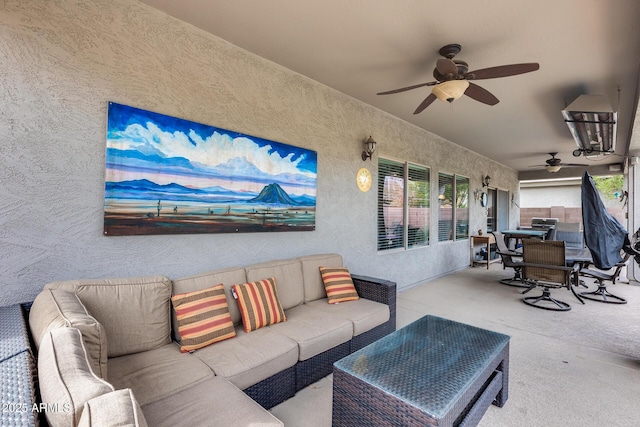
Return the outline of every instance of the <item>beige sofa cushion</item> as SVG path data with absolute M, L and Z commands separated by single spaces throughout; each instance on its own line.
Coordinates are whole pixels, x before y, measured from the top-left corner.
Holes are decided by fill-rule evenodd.
M 312 309 L 306 305 L 301 305 L 286 311 L 287 318 L 286 322 L 269 326 L 269 328 L 288 337 L 297 342 L 299 349 L 299 360 L 305 360 L 350 340 L 352 337 L 353 329 L 352 322 L 341 318 L 332 316 L 321 311 Z
M 124 427 L 148 427 L 142 411 L 133 394 L 130 389 L 114 391 L 94 398 L 85 403 L 78 427 L 111 427 L 115 426 Z
M 38 358 L 39 383 L 42 402 L 57 410 L 46 411 L 45 415 L 50 426 L 75 426 L 79 421 L 86 401 L 114 390 L 111 385 L 94 374 L 90 365 L 79 329 L 62 327 L 53 329 L 45 333 L 41 341 Z
M 224 284 L 229 310 L 234 325 L 241 324 L 241 316 L 236 303 L 231 293 L 231 287 L 235 284 L 241 284 L 247 282 L 245 269 L 238 267 L 207 272 L 179 279 L 173 281 L 173 294 L 177 294 L 191 292 L 200 290 L 214 286 L 220 283 Z M 175 311 L 172 309 L 172 321 L 174 337 L 179 342 L 180 338 L 177 321 L 175 317 Z
M 91 315 L 96 318 L 105 329 L 108 342 L 108 357 L 115 357 L 150 350 L 168 344 L 171 340 L 170 300 L 171 294 L 171 281 L 163 276 L 144 276 L 146 277 L 123 278 L 96 280 L 78 280 L 50 283 L 44 289 L 64 289 L 76 293 Z
M 191 354 L 198 358 L 213 369 L 216 375 L 226 378 L 237 387 L 243 390 L 283 370 L 294 366 L 298 360 L 298 346 L 296 342 L 287 337 L 268 328 L 262 328 L 248 333 L 244 332 L 242 326 L 236 326 L 237 336 L 233 339 L 219 342 L 212 345 L 195 351 Z
M 310 307 L 321 312 L 326 316 L 350 320 L 353 324 L 353 336 L 356 336 L 384 323 L 389 320 L 390 316 L 389 306 L 383 304 L 362 298 L 356 301 L 351 301 L 335 304 L 328 304 L 327 299 L 316 300 L 307 304 Z
M 254 264 L 246 267 L 247 282 L 252 282 L 274 277 L 280 302 L 284 310 L 294 307 L 303 303 L 304 299 L 304 282 L 301 263 L 298 259 L 286 259 Z
M 45 289 L 36 297 L 31 308 L 29 316 L 29 324 L 36 347 L 39 348 L 41 340 L 45 333 L 53 328 L 68 327 L 76 328 L 80 330 L 89 358 L 93 372 L 102 378 L 107 378 L 107 342 L 105 330 L 99 322 L 93 317 L 89 313 L 77 296 L 72 292 L 60 289 Z
M 147 351 L 109 359 L 109 365 L 110 381 L 116 389 L 131 388 L 141 406 L 174 394 L 199 382 L 214 375 L 213 371 L 200 360 L 188 353 L 181 353 L 179 347 L 176 343 L 171 343 L 159 348 Z
M 273 427 L 284 426 L 284 424 L 237 388 L 222 377 L 216 376 L 175 394 L 147 405 L 142 405 L 142 410 L 150 426 L 159 427 L 192 426 L 225 427 Z
M 319 269 L 321 267 L 338 268 L 344 266 L 341 254 L 320 254 L 301 257 L 299 259 L 302 265 L 304 280 L 304 301 L 309 302 L 327 297 L 325 289 Z

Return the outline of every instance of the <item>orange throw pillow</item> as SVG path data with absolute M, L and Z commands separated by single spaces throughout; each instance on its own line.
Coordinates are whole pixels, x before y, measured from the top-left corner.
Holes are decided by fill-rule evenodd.
M 286 321 L 286 317 L 278 298 L 276 289 L 275 278 L 270 278 L 233 286 L 233 294 L 237 301 L 243 322 L 244 330 L 248 332 L 255 330 L 268 325 Z
M 348 301 L 358 300 L 359 298 L 350 274 L 348 268 L 330 268 L 320 267 L 320 271 L 327 295 L 329 304 L 331 304 Z
M 219 284 L 210 288 L 198 291 L 173 295 L 171 300 L 176 312 L 179 332 L 181 336 L 180 346 L 181 352 L 189 352 L 217 342 L 237 336 L 229 312 L 223 284 Z

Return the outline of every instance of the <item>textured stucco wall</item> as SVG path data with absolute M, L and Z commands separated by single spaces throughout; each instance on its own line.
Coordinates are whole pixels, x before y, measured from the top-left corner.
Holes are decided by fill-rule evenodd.
M 361 162 L 362 141 L 370 134 L 379 142 L 379 154 L 412 160 L 431 167 L 433 179 L 439 170 L 470 176 L 472 189 L 478 189 L 482 176 L 490 173 L 496 186 L 517 193 L 517 173 L 313 81 L 238 48 L 218 38 L 135 1 L 115 0 L 70 1 L 6 0 L 0 7 L 0 305 L 32 300 L 46 282 L 55 280 L 160 274 L 175 278 L 211 269 L 320 252 L 340 252 L 353 272 L 396 280 L 401 288 L 465 267 L 469 261 L 469 241 L 434 243 L 428 248 L 388 254 L 376 254 L 376 192 L 360 193 L 355 184 L 356 169 L 365 165 L 376 175 L 376 162 Z M 316 150 L 318 154 L 317 224 L 314 232 L 108 237 L 102 236 L 106 113 L 108 100 Z M 471 202 L 471 230 L 482 228 L 487 220 L 478 203 Z M 436 216 L 432 217 L 431 235 L 436 235 Z M 516 209 L 510 213 L 512 225 L 518 222 Z

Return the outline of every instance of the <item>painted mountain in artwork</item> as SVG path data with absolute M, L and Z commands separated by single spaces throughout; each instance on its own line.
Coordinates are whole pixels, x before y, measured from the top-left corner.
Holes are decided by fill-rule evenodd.
M 291 198 L 286 191 L 281 188 L 277 183 L 273 183 L 264 187 L 258 196 L 248 201 L 253 202 L 269 204 L 292 205 L 297 205 L 301 204 Z
M 218 186 L 203 188 L 194 188 L 186 187 L 176 183 L 161 185 L 145 179 L 117 182 L 105 182 L 105 195 L 107 200 L 117 194 L 117 198 L 139 200 L 154 200 L 159 199 L 185 202 L 190 201 L 204 203 L 241 202 L 255 196 L 256 192 L 235 192 L 225 188 Z

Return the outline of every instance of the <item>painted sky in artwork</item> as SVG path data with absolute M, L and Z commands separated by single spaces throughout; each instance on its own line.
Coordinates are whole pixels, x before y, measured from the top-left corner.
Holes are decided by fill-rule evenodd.
M 146 180 L 159 185 L 176 184 L 196 190 L 218 188 L 240 193 L 258 193 L 268 184 L 276 183 L 292 197 L 303 197 L 316 201 L 317 152 L 313 151 L 184 120 L 115 103 L 109 103 L 108 114 L 107 142 L 106 183 L 116 183 L 138 180 Z

